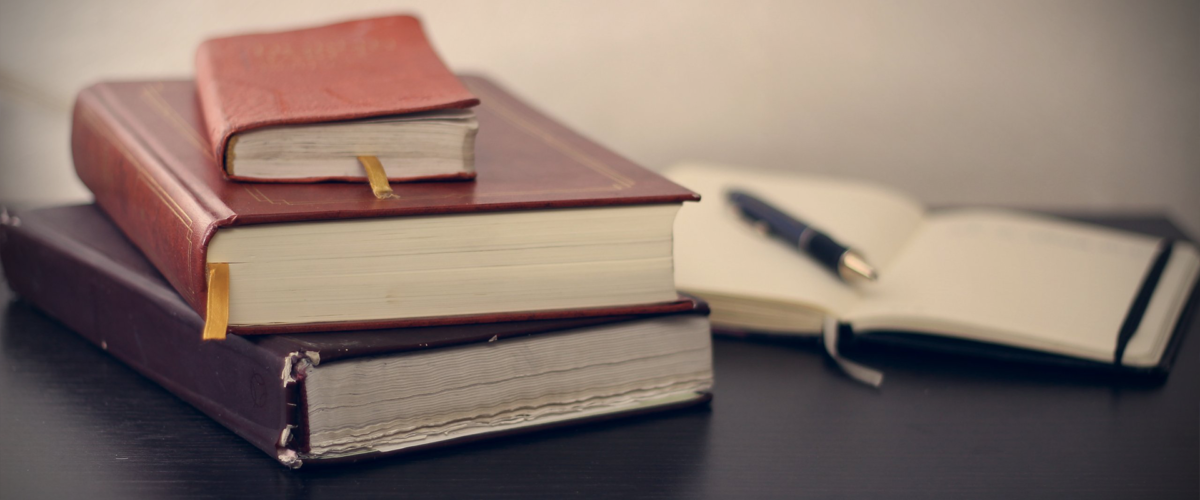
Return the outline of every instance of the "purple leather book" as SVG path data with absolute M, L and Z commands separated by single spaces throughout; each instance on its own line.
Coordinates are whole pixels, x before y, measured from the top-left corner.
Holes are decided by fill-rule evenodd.
M 5 217 L 0 229 L 0 258 L 9 286 L 26 300 L 288 466 L 297 467 L 306 462 L 343 462 L 549 427 L 687 406 L 709 401 L 712 376 L 707 306 L 694 300 L 689 311 L 654 315 L 597 317 L 348 332 L 229 337 L 225 342 L 201 342 L 202 319 L 96 207 L 88 205 L 42 209 Z

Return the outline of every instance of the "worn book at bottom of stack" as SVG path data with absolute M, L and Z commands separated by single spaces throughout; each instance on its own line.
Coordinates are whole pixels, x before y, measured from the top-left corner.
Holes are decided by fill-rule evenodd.
M 507 322 L 351 332 L 232 336 L 221 342 L 201 342 L 202 320 L 96 206 L 85 205 L 37 210 L 6 217 L 0 229 L 0 257 L 8 283 L 18 295 L 291 468 L 307 462 L 343 462 L 555 426 L 702 404 L 711 398 L 712 362 L 707 306 L 697 300 L 687 312 Z

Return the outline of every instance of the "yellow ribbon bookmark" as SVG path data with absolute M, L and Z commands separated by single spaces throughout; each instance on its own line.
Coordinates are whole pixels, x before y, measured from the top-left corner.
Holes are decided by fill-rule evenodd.
M 208 263 L 207 268 L 208 294 L 206 314 L 202 340 L 225 340 L 226 332 L 228 326 L 229 308 L 229 263 Z
M 384 170 L 378 158 L 374 156 L 358 156 L 357 158 L 364 168 L 366 172 L 369 183 L 376 198 L 381 199 L 399 198 L 394 193 L 390 186 Z

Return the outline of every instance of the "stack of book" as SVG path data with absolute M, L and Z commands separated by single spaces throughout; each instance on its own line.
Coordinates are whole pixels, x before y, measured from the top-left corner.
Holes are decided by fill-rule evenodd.
M 0 253 L 8 283 L 19 295 L 292 468 L 307 462 L 347 461 L 535 429 L 708 402 L 712 385 L 710 329 L 704 304 L 675 292 L 671 227 L 678 208 L 698 195 L 630 162 L 545 117 L 483 77 L 455 78 L 441 65 L 414 19 L 400 16 L 339 24 L 311 30 L 211 40 L 197 54 L 197 80 L 99 83 L 80 92 L 73 114 L 72 148 L 77 173 L 95 196 L 95 205 L 52 208 L 3 217 Z

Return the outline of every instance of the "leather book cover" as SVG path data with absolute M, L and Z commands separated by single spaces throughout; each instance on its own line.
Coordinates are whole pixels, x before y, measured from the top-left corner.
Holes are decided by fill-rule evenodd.
M 0 258 L 8 285 L 22 298 L 288 466 L 300 465 L 289 461 L 304 450 L 306 432 L 301 413 L 303 379 L 290 369 L 302 358 L 322 364 L 358 357 L 487 341 L 493 337 L 502 338 L 529 335 L 642 318 L 634 315 L 385 330 L 243 337 L 231 334 L 224 342 L 205 342 L 199 339 L 204 320 L 188 306 L 146 259 L 94 205 L 83 205 L 36 210 L 9 217 L 0 226 Z M 688 300 L 686 314 L 707 314 L 707 307 L 701 302 Z M 700 394 L 691 404 L 707 401 L 708 396 Z M 351 456 L 335 461 L 354 461 L 365 457 Z M 673 407 L 652 408 L 653 412 Z
M 468 182 L 405 183 L 392 186 L 398 198 L 382 200 L 359 184 L 242 183 L 226 179 L 207 141 L 194 84 L 190 81 L 111 82 L 93 85 L 80 93 L 75 104 L 71 143 L 76 171 L 99 205 L 197 312 L 205 312 L 206 291 L 205 268 L 208 242 L 219 227 L 298 221 L 622 205 L 674 203 L 699 200 L 698 195 L 609 151 L 544 116 L 484 78 L 463 77 L 464 84 L 483 101 L 476 111 L 481 130 L 476 139 L 476 181 Z M 310 326 L 309 330 L 376 328 L 417 325 L 410 320 Z M 564 311 L 524 315 L 523 319 L 584 314 L 603 315 L 650 311 L 623 308 L 583 311 Z M 480 317 L 427 319 L 424 324 L 518 319 L 513 315 L 490 315 Z M 296 327 L 260 328 L 259 333 L 296 332 Z M 230 332 L 250 333 L 254 328 L 234 328 Z
M 283 32 L 240 35 L 207 40 L 198 47 L 195 62 L 197 88 L 211 154 L 223 168 L 231 137 L 239 133 L 268 126 L 318 123 L 475 106 L 479 101 L 445 66 L 431 46 L 418 19 L 410 16 L 388 16 Z

